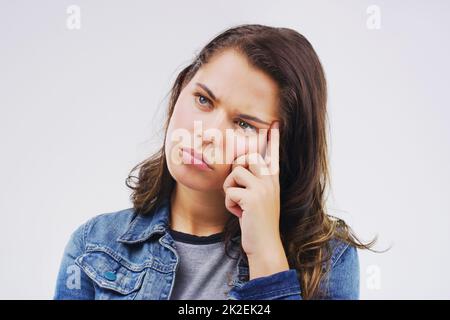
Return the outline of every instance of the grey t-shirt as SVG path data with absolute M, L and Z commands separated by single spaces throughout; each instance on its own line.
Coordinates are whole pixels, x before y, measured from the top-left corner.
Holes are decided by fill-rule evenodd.
M 197 236 L 173 230 L 169 230 L 175 242 L 175 248 L 180 259 L 170 299 L 175 300 L 223 300 L 227 299 L 227 293 L 233 287 L 232 282 L 237 276 L 237 259 L 232 259 L 225 254 L 224 242 L 222 240 L 223 233 L 219 233 L 208 236 Z M 231 245 L 229 251 L 231 256 L 237 258 L 239 246 Z

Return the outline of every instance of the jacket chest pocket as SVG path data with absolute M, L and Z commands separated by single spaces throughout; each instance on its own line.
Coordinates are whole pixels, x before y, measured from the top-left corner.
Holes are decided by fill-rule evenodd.
M 139 268 L 135 265 L 130 264 L 129 262 L 103 251 L 91 251 L 82 255 L 75 260 L 78 265 L 92 280 L 96 285 L 96 299 L 134 299 L 142 285 L 143 279 L 146 273 L 146 268 Z

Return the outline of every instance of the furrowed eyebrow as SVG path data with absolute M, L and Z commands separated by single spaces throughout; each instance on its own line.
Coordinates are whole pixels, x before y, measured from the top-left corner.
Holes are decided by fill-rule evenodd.
M 237 115 L 238 117 L 243 119 L 252 121 L 267 125 L 270 125 L 270 123 L 264 121 L 256 117 L 249 115 L 244 114 L 241 114 Z
M 270 126 L 270 123 L 266 122 L 262 120 L 257 117 L 245 114 L 239 114 L 238 117 L 243 119 L 246 120 L 252 121 Z M 197 82 L 195 84 L 199 86 L 204 90 L 205 90 L 210 97 L 216 102 L 218 102 L 218 100 L 212 91 L 205 85 L 201 83 Z
M 205 90 L 208 94 L 214 101 L 218 102 L 218 100 L 211 90 L 205 85 L 201 83 L 197 82 L 196 81 L 196 85 L 200 86 L 203 90 Z

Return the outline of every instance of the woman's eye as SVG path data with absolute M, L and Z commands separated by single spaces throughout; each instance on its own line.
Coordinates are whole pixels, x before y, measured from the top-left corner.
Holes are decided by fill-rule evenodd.
M 250 129 L 252 131 L 256 131 L 256 127 L 253 126 L 242 120 L 237 120 L 238 126 L 245 130 Z
M 208 104 L 210 105 L 211 103 L 209 99 L 202 95 L 197 93 L 198 94 L 195 94 L 196 101 L 202 106 L 207 106 Z
M 212 104 L 210 100 L 206 97 L 199 93 L 196 93 L 194 94 L 196 102 L 197 103 L 202 106 L 207 106 L 211 107 Z M 250 130 L 251 131 L 257 131 L 257 128 L 251 125 L 245 121 L 238 119 L 236 122 L 240 128 L 246 131 Z

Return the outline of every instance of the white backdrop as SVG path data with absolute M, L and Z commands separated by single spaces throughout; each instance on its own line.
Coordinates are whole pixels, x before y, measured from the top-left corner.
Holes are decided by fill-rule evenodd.
M 329 85 L 330 147 L 333 189 L 329 199 L 329 212 L 343 217 L 364 240 L 379 234 L 379 250 L 393 244 L 392 250 L 382 254 L 360 251 L 361 271 L 361 299 L 387 299 L 450 298 L 449 201 L 450 179 L 449 75 L 450 71 L 449 21 L 450 1 L 244 1 L 79 1 L 14 1 L 0 0 L 0 212 L 1 216 L 0 249 L 0 299 L 48 299 L 52 297 L 62 252 L 70 234 L 76 227 L 94 215 L 130 207 L 129 192 L 124 183 L 129 170 L 140 160 L 152 153 L 161 142 L 161 127 L 167 101 L 166 96 L 177 73 L 211 37 L 231 26 L 243 23 L 259 23 L 296 29 L 311 41 L 322 61 Z M 75 29 L 67 11 L 72 4 L 80 9 L 80 29 Z

